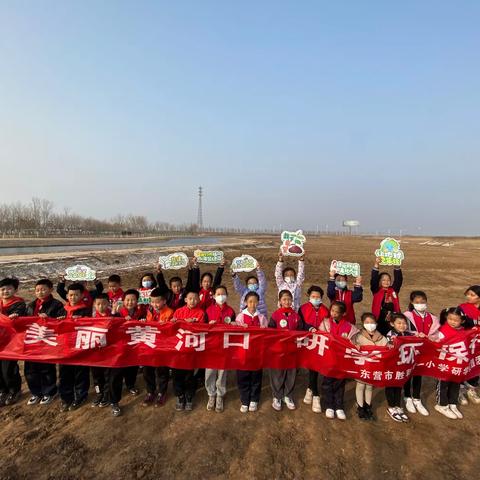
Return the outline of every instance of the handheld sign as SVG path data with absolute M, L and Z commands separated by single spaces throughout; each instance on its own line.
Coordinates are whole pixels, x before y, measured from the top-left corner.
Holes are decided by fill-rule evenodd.
M 222 262 L 224 257 L 223 251 L 209 251 L 195 250 L 194 255 L 199 263 L 212 264 L 217 264 Z
M 143 304 L 148 305 L 152 302 L 151 301 L 150 295 L 153 289 L 150 289 L 146 290 L 140 290 L 139 292 L 140 296 L 139 297 L 138 304 Z
M 340 275 L 359 277 L 360 275 L 360 265 L 357 263 L 351 263 L 333 260 L 329 269 Z
M 375 256 L 381 259 L 380 264 L 381 265 L 400 266 L 404 258 L 404 252 L 400 248 L 400 242 L 392 238 L 387 237 L 380 243 L 380 248 L 375 251 Z
M 83 265 L 76 265 L 71 267 L 70 267 L 65 270 L 65 279 L 72 281 L 92 281 L 96 279 L 96 271 L 87 266 Z
M 282 243 L 280 249 L 283 256 L 303 256 L 305 252 L 304 247 L 304 243 L 306 242 L 306 238 L 303 234 L 302 230 L 299 230 L 295 232 L 286 231 L 282 232 L 281 237 Z
M 245 272 L 250 272 L 254 270 L 258 267 L 258 263 L 256 259 L 249 255 L 244 254 L 244 255 L 234 258 L 231 263 L 231 268 L 234 273 Z
M 176 270 L 181 269 L 187 267 L 189 262 L 188 258 L 186 254 L 182 252 L 178 252 L 165 256 L 159 256 L 159 262 L 163 270 Z

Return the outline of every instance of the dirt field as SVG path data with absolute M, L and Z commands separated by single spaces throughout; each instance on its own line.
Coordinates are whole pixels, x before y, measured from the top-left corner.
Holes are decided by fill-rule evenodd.
M 272 408 L 268 376 L 265 376 L 260 411 L 244 415 L 239 412 L 239 398 L 233 373 L 230 378 L 225 413 L 206 412 L 206 394 L 203 388 L 198 391 L 193 413 L 175 413 L 171 386 L 167 405 L 158 409 L 142 407 L 143 394 L 136 398 L 126 395 L 122 401 L 123 416 L 113 419 L 109 409 L 93 409 L 88 405 L 75 412 L 60 415 L 58 401 L 46 408 L 26 406 L 27 390 L 17 405 L 0 409 L 0 479 L 72 479 L 95 478 L 121 479 L 196 478 L 289 479 L 297 478 L 356 479 L 444 479 L 479 478 L 480 406 L 461 407 L 465 420 L 450 421 L 434 411 L 433 380 L 426 380 L 424 387 L 424 399 L 431 413 L 429 417 L 412 416 L 410 424 L 396 424 L 387 415 L 383 390 L 375 390 L 373 403 L 377 422 L 365 423 L 356 418 L 353 381 L 347 385 L 346 402 L 347 422 L 327 420 L 323 414 L 315 414 L 301 402 L 305 391 L 306 376 L 301 372 L 296 389 L 297 411 L 274 412 Z M 480 282 L 480 239 L 442 239 L 448 246 L 421 244 L 433 239 L 404 238 L 402 244 L 405 253 L 404 272 L 405 282 L 400 296 L 402 307 L 406 309 L 408 294 L 413 289 L 422 288 L 428 293 L 431 312 L 438 313 L 441 308 L 461 303 L 466 285 Z M 358 261 L 361 265 L 366 289 L 363 303 L 356 308 L 357 314 L 370 309 L 371 297 L 368 286 L 374 251 L 381 239 L 375 238 L 325 237 L 307 241 L 306 276 L 305 288 L 314 283 L 325 288 L 331 260 Z M 267 273 L 269 281 L 268 298 L 269 312 L 273 311 L 276 293 L 273 272 L 277 249 L 266 247 L 241 251 L 255 255 Z M 136 286 L 142 270 L 123 274 L 125 286 Z M 229 304 L 238 310 L 238 298 L 231 288 Z M 227 250 L 227 259 L 234 258 L 241 250 Z M 227 274 L 224 279 L 228 287 L 232 287 L 231 278 Z M 24 297 L 31 297 L 31 291 L 22 291 Z M 139 375 L 138 385 L 144 383 Z

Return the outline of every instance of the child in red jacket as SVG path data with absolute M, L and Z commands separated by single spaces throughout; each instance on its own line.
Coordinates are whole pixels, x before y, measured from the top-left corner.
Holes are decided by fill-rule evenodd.
M 289 369 L 270 369 L 270 380 L 273 397 L 272 408 L 277 411 L 282 410 L 282 400 L 290 411 L 296 408 L 293 398 L 293 394 L 296 377 L 296 367 Z M 299 314 L 292 308 L 293 300 L 293 294 L 288 290 L 283 290 L 279 292 L 279 300 L 280 308 L 273 312 L 272 316 L 268 325 L 271 328 L 294 331 L 300 329 L 300 324 L 301 320 Z
M 114 274 L 108 277 L 108 290 L 107 294 L 109 299 L 110 307 L 111 309 L 115 303 L 123 299 L 124 292 L 121 285 L 121 278 L 118 274 Z
M 308 302 L 302 304 L 299 310 L 299 314 L 301 321 L 301 330 L 312 331 L 316 331 L 319 327 L 322 321 L 330 315 L 329 309 L 323 303 L 324 292 L 322 288 L 313 284 L 307 291 Z M 312 411 L 315 413 L 321 413 L 321 405 L 319 393 L 318 380 L 319 372 L 314 370 L 309 370 L 309 382 L 303 402 L 308 405 L 312 405 Z
M 363 299 L 362 277 L 360 276 L 356 278 L 353 286 L 353 290 L 348 289 L 347 276 L 338 274 L 334 271 L 330 271 L 330 275 L 327 287 L 327 295 L 330 301 L 340 301 L 345 303 L 347 309 L 345 317 L 354 326 L 356 322 L 354 307 L 354 303 L 360 303 Z
M 224 272 L 225 261 L 222 261 L 215 274 L 214 278 L 210 272 L 206 272 L 201 275 L 199 295 L 200 300 L 199 307 L 206 311 L 208 307 L 215 304 L 214 294 L 216 287 L 222 283 L 223 272 Z

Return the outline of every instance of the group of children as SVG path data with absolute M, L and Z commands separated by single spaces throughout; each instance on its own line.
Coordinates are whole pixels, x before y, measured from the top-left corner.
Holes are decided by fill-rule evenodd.
M 352 290 L 348 288 L 347 277 L 331 271 L 327 287 L 328 307 L 323 303 L 324 291 L 320 286 L 312 285 L 307 290 L 307 302 L 302 303 L 302 289 L 305 277 L 303 256 L 298 262 L 298 273 L 291 267 L 285 266 L 281 254 L 275 268 L 275 278 L 278 290 L 278 308 L 268 317 L 266 299 L 267 284 L 265 275 L 260 266 L 243 281 L 234 272 L 232 285 L 240 297 L 239 314 L 229 305 L 227 288 L 222 284 L 225 264 L 219 266 L 214 276 L 206 271 L 201 275 L 195 257 L 190 261 L 186 286 L 178 275 L 171 277 L 167 284 L 160 264 L 156 272 L 143 275 L 137 289 L 122 290 L 120 275 L 110 275 L 106 293 L 101 281 L 95 281 L 95 288 L 90 290 L 82 282 L 66 285 L 63 279 L 57 286 L 57 293 L 66 303 L 53 298 L 54 286 L 49 279 L 40 279 L 35 286 L 35 300 L 27 304 L 16 295 L 20 283 L 14 277 L 0 280 L 0 313 L 14 319 L 19 316 L 32 316 L 68 319 L 87 317 L 121 317 L 127 320 L 142 320 L 161 323 L 180 321 L 216 324 L 233 324 L 241 326 L 331 333 L 348 339 L 356 346 L 390 346 L 397 336 L 413 335 L 438 340 L 451 337 L 459 331 L 480 324 L 480 285 L 474 285 L 467 289 L 465 303 L 442 311 L 439 319 L 428 311 L 426 294 L 421 291 L 411 291 L 408 311 L 401 313 L 399 297 L 403 279 L 401 268 L 394 268 L 393 282 L 389 272 L 380 272 L 378 258 L 371 273 L 372 309 L 361 316 L 361 326 L 357 329 L 354 304 L 363 300 L 362 278 L 355 278 Z M 114 417 L 122 414 L 119 406 L 124 384 L 130 395 L 139 395 L 136 381 L 140 366 L 112 368 L 66 365 L 57 365 L 25 361 L 24 375 L 31 394 L 27 405 L 49 405 L 58 394 L 61 401 L 61 411 L 75 410 L 87 401 L 91 378 L 96 394 L 91 406 L 100 408 L 110 406 Z M 227 371 L 214 369 L 198 370 L 171 369 L 167 366 L 145 366 L 142 371 L 147 392 L 142 405 L 159 407 L 165 404 L 168 384 L 171 376 L 176 400 L 174 409 L 191 411 L 199 380 L 203 380 L 208 395 L 207 410 L 222 412 L 227 388 Z M 311 369 L 308 373 L 308 386 L 303 400 L 316 414 L 324 410 L 327 418 L 345 420 L 344 396 L 346 380 L 324 376 L 319 386 L 319 373 Z M 385 387 L 388 415 L 397 422 L 408 422 L 408 416 L 402 406 L 402 391 L 407 412 L 429 415 L 421 399 L 422 376 L 414 376 L 402 387 Z M 469 402 L 480 404 L 477 390 L 479 378 L 475 377 L 463 384 L 438 380 L 436 411 L 451 419 L 463 418 L 456 405 Z M 270 384 L 273 398 L 271 407 L 279 412 L 284 404 L 290 410 L 295 410 L 294 392 L 297 369 L 270 369 Z M 262 369 L 254 371 L 238 370 L 236 374 L 242 413 L 253 412 L 258 409 L 264 373 Z M 0 406 L 11 405 L 18 400 L 21 390 L 21 378 L 17 360 L 0 360 Z M 372 400 L 373 386 L 357 380 L 355 392 L 359 419 L 373 420 Z M 147 297 L 148 303 L 139 302 Z

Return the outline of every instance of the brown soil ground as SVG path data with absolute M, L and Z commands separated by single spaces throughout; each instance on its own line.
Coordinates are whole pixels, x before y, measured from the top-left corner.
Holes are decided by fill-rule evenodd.
M 134 398 L 126 395 L 122 401 L 123 416 L 112 418 L 109 409 L 93 409 L 88 405 L 75 412 L 60 415 L 58 401 L 46 408 L 26 406 L 27 389 L 17 405 L 0 409 L 0 479 L 32 478 L 37 479 L 129 478 L 144 479 L 173 478 L 185 479 L 226 478 L 291 479 L 295 478 L 362 479 L 390 478 L 423 479 L 443 479 L 478 478 L 480 463 L 478 448 L 480 441 L 480 406 L 470 405 L 461 408 L 465 416 L 463 421 L 448 420 L 434 411 L 434 380 L 425 380 L 424 399 L 431 413 L 429 417 L 412 416 L 409 424 L 397 424 L 387 417 L 384 392 L 378 388 L 374 394 L 374 409 L 378 418 L 376 422 L 363 423 L 355 415 L 354 382 L 348 382 L 346 394 L 347 422 L 327 420 L 323 414 L 315 414 L 301 402 L 305 391 L 306 375 L 300 372 L 296 389 L 298 410 L 279 412 L 272 411 L 268 375 L 265 375 L 260 411 L 244 415 L 239 412 L 239 399 L 233 372 L 230 377 L 225 412 L 221 414 L 206 412 L 206 390 L 200 388 L 195 399 L 195 410 L 190 413 L 176 413 L 170 386 L 168 404 L 158 409 L 141 407 L 142 396 Z M 428 291 L 431 310 L 437 314 L 442 307 L 460 304 L 466 286 L 480 282 L 480 239 L 447 239 L 451 246 L 421 245 L 428 239 L 404 238 L 402 243 L 406 258 L 404 265 L 405 281 L 401 296 L 402 306 L 406 308 L 409 291 L 419 288 Z M 366 286 L 364 302 L 357 309 L 357 314 L 370 308 L 369 275 L 378 238 L 323 237 L 309 240 L 306 260 L 307 286 L 314 283 L 325 287 L 330 260 L 358 261 L 362 267 Z M 267 273 L 269 280 L 268 300 L 270 312 L 274 309 L 276 289 L 272 278 L 277 249 L 273 247 L 242 251 L 256 255 Z M 123 274 L 125 286 L 137 286 L 140 270 Z M 230 304 L 238 309 L 238 298 L 231 287 Z M 242 252 L 231 250 L 226 255 L 230 259 Z M 233 286 L 227 274 L 224 280 L 228 287 Z M 139 375 L 138 384 L 143 387 L 143 380 Z M 32 291 L 22 291 L 27 298 Z

